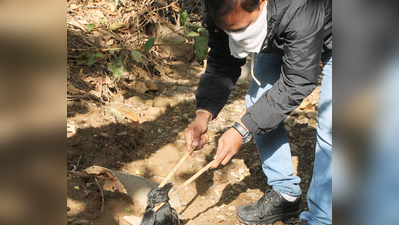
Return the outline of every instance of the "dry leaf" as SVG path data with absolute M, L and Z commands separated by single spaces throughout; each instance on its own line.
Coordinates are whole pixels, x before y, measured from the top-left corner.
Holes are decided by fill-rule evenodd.
M 113 107 L 107 107 L 107 111 L 112 115 L 114 116 L 118 119 L 123 122 L 124 121 L 124 117 L 118 110 Z
M 76 132 L 76 126 L 75 125 L 71 125 L 67 124 L 67 134 L 70 133 L 71 134 L 75 134 Z
M 111 138 L 110 137 L 107 133 L 100 133 L 100 136 L 107 138 Z
M 109 27 L 110 30 L 115 30 L 120 28 L 124 28 L 126 27 L 127 29 L 128 25 L 127 24 L 121 23 L 112 23 Z
M 126 111 L 121 109 L 117 109 L 118 111 L 126 117 L 133 121 L 134 122 L 138 122 L 139 120 L 138 116 L 133 113 L 134 112 Z
M 84 94 L 86 93 L 76 88 L 69 82 L 67 82 L 67 93 L 74 94 L 74 95 L 79 94 Z
M 313 110 L 314 108 L 313 104 L 308 100 L 306 99 L 304 99 L 300 105 L 299 108 L 303 110 Z
M 123 185 L 115 175 L 108 169 L 103 167 L 97 166 L 93 166 L 86 169 L 85 168 L 85 173 L 95 175 L 99 178 L 103 179 L 104 181 L 103 189 L 107 191 L 109 191 L 114 192 L 117 188 L 120 192 L 128 194 L 127 193 L 127 192 Z

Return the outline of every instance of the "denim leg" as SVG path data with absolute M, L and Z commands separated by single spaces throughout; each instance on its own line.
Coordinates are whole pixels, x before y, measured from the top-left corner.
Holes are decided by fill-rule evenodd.
M 254 135 L 258 152 L 260 156 L 263 170 L 268 179 L 268 183 L 276 191 L 286 194 L 297 196 L 301 195 L 301 190 L 299 186 L 300 180 L 299 176 L 293 176 L 294 172 L 291 159 L 291 152 L 289 146 L 288 141 L 283 123 L 281 123 L 276 129 L 268 133 L 261 135 Z M 260 97 L 264 93 L 273 86 L 276 81 L 280 78 L 281 66 L 283 63 L 281 55 L 274 53 L 261 53 L 257 55 L 256 61 L 255 76 L 261 83 L 261 87 L 252 79 L 245 98 L 246 106 L 248 108 L 254 104 Z
M 310 225 L 328 224 L 332 224 L 332 55 L 330 55 L 326 58 L 322 59 L 323 63 L 323 75 L 320 92 L 319 101 L 319 112 L 317 132 L 317 138 L 314 167 L 312 180 L 307 195 L 307 199 L 309 210 L 309 212 L 303 212 L 301 215 L 301 219 L 307 220 Z

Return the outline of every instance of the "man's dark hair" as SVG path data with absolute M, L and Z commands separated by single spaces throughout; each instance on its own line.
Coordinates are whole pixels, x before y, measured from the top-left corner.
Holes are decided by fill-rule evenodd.
M 210 18 L 214 20 L 216 24 L 220 24 L 224 20 L 225 16 L 229 14 L 234 7 L 238 4 L 243 8 L 246 12 L 251 13 L 256 10 L 259 10 L 260 0 L 205 0 L 205 4 Z

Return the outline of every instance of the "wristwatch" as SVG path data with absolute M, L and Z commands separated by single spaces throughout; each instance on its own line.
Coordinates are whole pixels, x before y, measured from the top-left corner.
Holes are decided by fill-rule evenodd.
M 253 136 L 251 132 L 247 131 L 240 123 L 236 122 L 231 126 L 235 129 L 242 135 L 243 140 L 243 144 L 247 143 L 251 140 L 252 136 Z

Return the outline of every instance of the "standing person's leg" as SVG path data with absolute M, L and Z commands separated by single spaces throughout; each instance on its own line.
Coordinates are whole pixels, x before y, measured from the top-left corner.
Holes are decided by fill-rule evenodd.
M 273 190 L 268 190 L 262 198 L 258 202 L 247 205 L 241 206 L 237 209 L 237 215 L 240 220 L 245 223 L 272 223 L 279 220 L 292 221 L 298 218 L 301 210 L 300 206 L 301 202 L 300 194 L 301 190 L 299 186 L 300 178 L 293 175 L 294 171 L 291 159 L 291 154 L 285 129 L 282 122 L 276 129 L 268 133 L 261 135 L 254 135 L 258 151 L 262 164 L 262 168 L 268 180 L 268 184 L 273 187 Z M 281 55 L 274 53 L 261 53 L 257 55 L 255 74 L 256 78 L 261 82 L 261 87 L 253 80 L 252 80 L 245 98 L 247 108 L 253 105 L 267 90 L 271 88 L 280 77 L 281 67 L 283 63 Z M 266 202 L 265 198 L 271 200 Z M 286 198 L 281 195 L 282 193 Z
M 268 179 L 268 184 L 273 187 L 274 191 L 290 195 L 297 196 L 301 195 L 301 190 L 299 186 L 300 178 L 296 176 L 293 176 L 294 172 L 291 159 L 291 153 L 283 122 L 277 128 L 270 132 L 262 135 L 254 135 L 254 137 L 261 160 L 263 170 Z M 254 104 L 267 90 L 271 88 L 280 77 L 282 61 L 282 56 L 276 53 L 270 54 L 260 53 L 257 57 L 255 73 L 256 78 L 261 82 L 261 88 L 253 79 L 245 97 L 246 107 L 248 108 Z
M 322 58 L 323 66 L 323 76 L 320 90 L 318 116 L 317 138 L 314 167 L 312 180 L 307 195 L 307 199 L 309 210 L 309 212 L 303 212 L 301 215 L 301 219 L 306 220 L 308 224 L 314 225 L 325 224 L 332 224 L 332 53 Z

